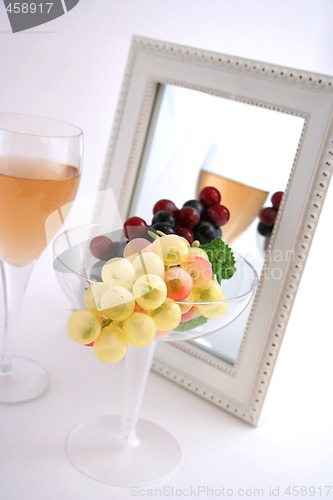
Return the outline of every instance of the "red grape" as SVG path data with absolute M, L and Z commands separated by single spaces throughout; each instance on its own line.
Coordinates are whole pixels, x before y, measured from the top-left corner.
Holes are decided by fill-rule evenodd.
M 176 234 L 185 238 L 189 243 L 191 245 L 195 239 L 193 231 L 190 228 L 186 227 L 180 226 L 176 228 Z
M 192 199 L 190 200 L 189 200 L 183 204 L 183 207 L 187 207 L 187 206 L 195 208 L 199 213 L 201 218 L 203 216 L 205 208 L 204 207 L 198 200 Z
M 143 227 L 143 228 L 147 227 L 147 224 L 144 219 L 141 218 L 136 216 L 133 216 L 126 220 L 124 224 L 124 231 L 126 238 L 131 239 L 134 237 L 134 233 L 136 233 L 135 229 L 139 227 Z
M 98 259 L 105 260 L 103 261 L 109 260 L 112 256 L 113 248 L 113 244 L 111 240 L 106 236 L 105 235 L 101 235 L 101 236 L 94 237 L 91 241 L 89 246 L 91 254 Z
M 214 224 L 214 226 L 218 227 L 222 226 L 228 222 L 230 217 L 230 213 L 228 209 L 228 208 L 223 205 L 217 204 L 218 205 L 213 205 L 206 210 L 205 215 L 205 219 L 210 222 Z
M 200 220 L 200 214 L 195 208 L 187 206 L 188 207 L 183 207 L 179 210 L 176 212 L 175 216 L 177 224 L 184 227 L 192 228 L 199 224 Z
M 180 321 L 182 322 L 186 322 L 191 320 L 192 319 L 193 319 L 199 315 L 197 308 L 194 306 L 192 306 L 187 312 L 183 313 Z
M 191 277 L 193 281 L 193 287 L 196 288 L 200 287 L 208 283 L 212 278 L 212 266 L 210 262 L 206 259 L 202 257 L 198 256 L 194 256 L 181 264 L 181 268 L 188 272 Z
M 174 214 L 176 213 L 178 209 L 177 208 L 175 204 L 175 203 L 170 200 L 166 199 L 162 199 L 158 201 L 157 201 L 154 206 L 153 209 L 153 214 L 154 214 L 160 211 L 168 211 Z
M 278 209 L 282 199 L 282 197 L 284 193 L 282 191 L 278 191 L 274 193 L 271 198 L 271 201 L 274 208 Z
M 273 207 L 266 207 L 261 210 L 259 215 L 260 219 L 261 222 L 267 226 L 272 226 L 275 222 L 276 217 L 277 213 L 277 209 Z
M 189 273 L 180 267 L 174 266 L 167 269 L 164 276 L 164 280 L 166 284 L 167 290 L 167 297 L 171 298 L 176 301 L 182 301 L 191 293 L 193 285 L 193 281 Z
M 199 200 L 202 205 L 206 208 L 216 204 L 219 204 L 221 200 L 221 195 L 220 193 L 215 187 L 211 186 L 207 186 L 202 189 L 199 194 Z

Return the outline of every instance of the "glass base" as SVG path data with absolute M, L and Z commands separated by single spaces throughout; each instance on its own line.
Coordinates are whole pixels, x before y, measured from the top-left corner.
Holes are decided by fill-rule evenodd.
M 50 384 L 49 376 L 45 369 L 35 362 L 26 358 L 18 356 L 14 356 L 13 360 L 12 371 L 5 373 L 0 373 L 0 404 L 12 404 L 28 402 L 37 398 L 44 394 L 47 390 Z
M 74 428 L 67 440 L 67 453 L 74 466 L 83 473 L 101 482 L 116 486 L 132 487 L 150 485 L 167 479 L 175 473 L 181 463 L 181 451 L 177 442 L 167 431 L 155 424 L 145 420 L 139 419 L 137 425 L 137 439 L 134 443 L 122 442 L 120 438 L 120 415 L 104 415 L 85 421 Z

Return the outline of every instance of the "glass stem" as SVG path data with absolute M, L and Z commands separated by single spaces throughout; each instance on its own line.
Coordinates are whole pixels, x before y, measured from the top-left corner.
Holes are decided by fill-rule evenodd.
M 121 419 L 121 441 L 125 444 L 135 446 L 139 444 L 139 440 L 136 431 L 136 426 L 139 415 L 140 409 L 148 375 L 150 370 L 156 342 L 152 342 L 145 347 L 137 347 L 129 346 L 124 363 L 123 398 L 123 407 Z
M 17 332 L 19 315 L 26 287 L 32 270 L 34 266 L 34 262 L 28 264 L 24 266 L 16 266 L 12 265 L 7 262 L 0 261 L 0 269 L 3 283 L 4 305 L 3 340 L 0 361 L 0 374 L 8 374 L 12 372 L 13 368 L 13 355 L 14 337 Z

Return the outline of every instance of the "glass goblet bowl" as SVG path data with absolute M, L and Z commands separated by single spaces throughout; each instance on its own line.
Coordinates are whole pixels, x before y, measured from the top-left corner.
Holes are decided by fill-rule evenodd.
M 90 253 L 90 242 L 95 236 L 106 235 L 113 241 L 123 240 L 122 230 L 116 229 L 109 225 L 99 224 L 93 224 L 86 226 L 79 226 L 66 231 L 56 238 L 53 246 L 54 258 L 54 267 L 59 284 L 64 293 L 70 301 L 73 309 L 84 308 L 83 296 L 90 284 L 100 281 L 100 271 L 105 262 L 99 260 Z M 222 279 L 221 286 L 225 298 L 221 300 L 204 302 L 179 301 L 178 304 L 186 306 L 187 310 L 194 306 L 203 311 L 204 317 L 200 320 L 180 323 L 178 327 L 168 332 L 157 332 L 155 339 L 161 341 L 173 341 L 190 340 L 211 334 L 226 326 L 238 317 L 248 305 L 254 293 L 258 283 L 258 275 L 253 266 L 239 254 L 234 253 L 236 271 L 231 279 Z M 214 310 L 218 312 L 214 318 Z
M 182 456 L 180 447 L 174 437 L 166 430 L 152 422 L 138 418 L 145 385 L 153 357 L 155 340 L 163 342 L 189 340 L 208 335 L 221 329 L 238 317 L 249 304 L 254 294 L 259 279 L 254 268 L 239 255 L 235 255 L 236 272 L 230 280 L 223 280 L 221 285 L 226 299 L 213 302 L 186 302 L 187 309 L 193 306 L 199 307 L 205 316 L 198 316 L 191 320 L 181 323 L 170 331 L 162 332 L 158 331 L 154 341 L 143 347 L 136 347 L 129 345 L 124 361 L 123 392 L 123 410 L 121 415 L 106 415 L 93 418 L 78 425 L 70 434 L 67 441 L 67 453 L 74 466 L 87 475 L 105 483 L 121 486 L 147 486 L 168 478 L 179 468 Z M 90 284 L 97 281 L 99 269 L 102 265 L 90 252 L 90 242 L 95 236 L 108 235 L 112 241 L 122 240 L 122 232 L 109 225 L 97 224 L 73 228 L 61 233 L 53 243 L 54 267 L 60 286 L 70 301 L 73 309 L 84 308 L 83 295 Z M 206 316 L 214 316 L 218 309 L 221 317 L 211 318 Z

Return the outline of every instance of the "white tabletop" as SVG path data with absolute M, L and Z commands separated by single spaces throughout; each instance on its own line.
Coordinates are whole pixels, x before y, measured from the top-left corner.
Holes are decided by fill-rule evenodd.
M 183 451 L 183 465 L 175 477 L 153 490 L 117 488 L 100 483 L 79 473 L 68 460 L 65 450 L 65 438 L 76 424 L 92 416 L 119 412 L 121 405 L 121 365 L 108 366 L 96 361 L 88 348 L 81 348 L 68 340 L 65 329 L 68 304 L 56 282 L 47 253 L 43 255 L 33 272 L 21 313 L 21 327 L 17 337 L 16 352 L 37 361 L 47 368 L 51 378 L 50 390 L 41 398 L 33 402 L 11 406 L 0 405 L 0 500 L 102 500 L 140 498 L 235 498 L 333 498 L 333 462 L 332 387 L 333 376 L 332 293 L 332 239 L 333 185 L 329 203 L 325 205 L 270 387 L 261 425 L 254 428 L 155 373 L 150 374 L 142 407 L 142 417 L 160 424 L 177 438 Z M 323 0 L 319 2 L 281 0 L 277 2 L 212 0 L 208 2 L 145 0 L 141 1 L 81 0 L 76 8 L 32 36 L 31 32 L 12 35 L 1 1 L 1 63 L 11 69 L 1 74 L 0 108 L 4 110 L 21 111 L 67 119 L 82 126 L 86 135 L 85 153 L 86 189 L 100 182 L 94 170 L 103 162 L 131 37 L 136 34 L 300 68 L 332 74 L 332 53 L 331 2 Z

